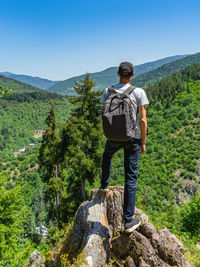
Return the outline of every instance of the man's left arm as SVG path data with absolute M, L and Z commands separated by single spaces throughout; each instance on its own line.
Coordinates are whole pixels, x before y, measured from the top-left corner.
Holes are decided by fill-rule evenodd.
M 147 130 L 147 126 L 146 109 L 144 104 L 143 106 L 139 106 L 139 112 L 140 118 L 139 125 L 140 123 L 141 139 L 142 142 L 141 147 L 141 152 L 139 153 L 143 154 L 145 152 L 146 148 L 146 136 Z

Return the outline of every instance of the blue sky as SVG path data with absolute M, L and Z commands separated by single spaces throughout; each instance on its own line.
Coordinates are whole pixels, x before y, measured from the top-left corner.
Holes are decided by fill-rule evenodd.
M 135 65 L 173 55 L 182 54 L 190 54 L 200 52 L 200 0 L 194 0 L 105 0 L 0 0 L 0 50 L 1 54 L 0 61 L 0 71 L 7 71 L 58 80 L 64 79 L 87 72 L 99 71 L 112 66 L 117 66 L 120 62 L 125 60 L 130 61 Z

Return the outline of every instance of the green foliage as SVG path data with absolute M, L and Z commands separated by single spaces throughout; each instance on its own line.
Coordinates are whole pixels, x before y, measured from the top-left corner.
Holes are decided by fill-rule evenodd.
M 57 224 L 60 229 L 60 196 L 63 185 L 62 179 L 59 173 L 60 172 L 59 167 L 59 160 L 60 162 L 59 154 L 60 154 L 58 150 L 60 141 L 56 123 L 54 105 L 51 101 L 51 108 L 45 122 L 47 126 L 45 133 L 44 133 L 39 153 L 40 166 L 43 173 L 43 180 L 47 183 L 46 194 L 46 198 L 48 203 L 50 203 L 51 217 L 53 220 L 56 213 Z
M 191 79 L 194 80 L 199 80 L 200 78 L 200 63 L 195 63 L 185 69 L 175 73 L 165 78 L 153 85 L 147 88 L 146 92 L 147 92 L 149 98 L 152 103 L 152 104 L 156 104 L 158 101 L 166 107 L 169 107 L 171 103 L 176 97 L 177 93 L 186 92 L 189 94 L 190 92 L 188 92 L 189 85 L 184 84 Z M 183 103 L 181 98 L 180 106 L 184 107 L 190 104 L 192 103 L 193 97 L 191 94 L 189 96 L 185 97 Z M 183 113 L 184 108 L 182 110 L 178 116 L 185 116 L 185 113 Z
M 6 96 L 10 94 L 10 93 L 16 89 L 12 88 L 9 90 L 8 88 L 4 89 L 1 85 L 0 87 L 0 97 Z
M 192 64 L 200 62 L 200 53 L 196 53 L 198 54 L 191 55 L 174 61 L 166 64 L 164 64 L 156 69 L 150 71 L 140 75 L 135 78 L 132 83 L 134 85 L 136 85 L 143 88 L 144 86 L 145 88 L 170 75 L 173 73 L 178 72 L 178 71 L 183 69 Z M 169 84 L 169 88 L 171 85 L 172 84 Z
M 81 80 L 80 83 L 76 82 L 74 88 L 78 96 L 70 98 L 69 101 L 75 106 L 72 112 L 72 115 L 66 124 L 63 130 L 62 136 L 63 143 L 65 143 L 67 148 L 66 158 L 70 169 L 69 177 L 70 191 L 72 192 L 76 192 L 77 196 L 81 193 L 83 201 L 86 197 L 85 186 L 85 182 L 88 181 L 91 185 L 94 181 L 95 177 L 99 174 L 101 161 L 101 149 L 102 133 L 100 115 L 101 110 L 100 105 L 100 101 L 99 97 L 101 93 L 92 91 L 92 89 L 95 84 L 87 73 L 84 80 Z
M 0 259 L 0 266 L 5 267 L 10 266 L 15 267 L 22 266 L 25 261 L 35 249 L 44 254 L 49 248 L 49 247 L 40 230 L 42 226 L 47 226 L 47 207 L 44 206 L 44 185 L 41 180 L 40 173 L 37 169 L 37 165 L 34 165 L 34 169 L 29 169 L 23 170 L 22 165 L 37 164 L 37 150 L 32 150 L 24 155 L 23 160 L 15 157 L 5 164 L 3 162 L 3 166 L 6 166 L 6 172 L 0 175 L 0 209 L 2 213 L 0 213 L 4 219 L 3 225 L 6 234 L 9 238 L 6 236 L 7 243 L 1 244 L 0 240 L 0 246 L 3 250 L 3 255 Z M 15 173 L 9 171 L 14 166 L 16 166 Z M 13 216 L 13 226 L 9 217 L 9 216 Z M 4 210 L 2 211 L 2 203 L 5 203 Z M 0 220 L 0 230 L 2 225 Z M 1 233 L 1 237 L 3 238 L 3 234 Z
M 181 213 L 182 221 L 182 230 L 191 234 L 191 236 L 195 236 L 197 238 L 197 242 L 200 236 L 200 195 L 198 194 L 196 194 L 189 202 L 183 205 Z
M 54 100 L 55 106 L 58 111 L 57 120 L 59 123 L 67 118 L 69 112 L 70 106 L 69 102 L 63 96 L 61 99 L 48 93 L 44 92 L 44 94 L 39 93 L 35 93 L 13 94 L 12 97 L 14 98 L 18 96 L 30 97 L 29 101 L 19 101 L 18 103 L 18 98 L 12 100 L 6 97 L 0 99 L 0 158 L 5 159 L 5 155 L 11 155 L 14 151 L 18 151 L 20 148 L 25 147 L 30 143 L 38 143 L 39 139 L 34 138 L 35 132 L 42 130 L 46 127 L 44 122 L 48 112 L 49 106 L 49 99 L 55 97 Z
M 14 186 L 10 183 L 9 178 L 1 174 L 0 175 L 0 260 L 11 259 L 15 258 L 15 255 L 18 250 L 18 245 L 19 247 L 20 242 L 23 242 L 22 234 L 24 233 L 23 226 L 28 215 L 28 208 L 24 205 L 24 201 L 21 195 L 22 189 L 20 186 Z
M 10 78 L 5 77 L 0 75 L 0 85 L 9 89 L 10 90 L 12 89 L 10 88 L 15 88 L 15 92 L 41 92 L 43 91 L 35 87 L 23 83 Z

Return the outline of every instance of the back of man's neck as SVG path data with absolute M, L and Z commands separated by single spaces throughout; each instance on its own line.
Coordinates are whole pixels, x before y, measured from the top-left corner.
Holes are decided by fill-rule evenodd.
M 129 81 L 120 80 L 119 84 L 129 84 L 131 82 Z

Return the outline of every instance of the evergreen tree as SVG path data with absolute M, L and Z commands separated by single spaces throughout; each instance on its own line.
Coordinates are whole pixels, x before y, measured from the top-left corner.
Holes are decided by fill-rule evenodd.
M 46 196 L 46 200 L 50 205 L 50 209 L 49 214 L 52 220 L 56 217 L 58 227 L 60 228 L 60 199 L 63 182 L 60 176 L 59 169 L 59 158 L 58 145 L 60 141 L 56 123 L 54 104 L 51 100 L 51 108 L 45 122 L 47 126 L 45 133 L 44 133 L 40 149 L 39 154 L 40 167 L 43 173 L 43 179 L 47 184 L 46 193 L 45 191 Z
M 78 200 L 82 196 L 82 200 L 86 200 L 86 193 L 85 184 L 87 180 L 91 185 L 99 172 L 101 161 L 101 156 L 102 132 L 100 115 L 101 111 L 100 100 L 99 96 L 103 93 L 92 91 L 92 89 L 95 84 L 91 78 L 90 80 L 89 74 L 86 74 L 85 79 L 75 83 L 74 89 L 78 96 L 69 98 L 69 100 L 74 106 L 71 118 L 67 122 L 62 132 L 63 146 L 66 151 L 67 163 L 71 170 L 68 175 L 69 183 L 69 192 L 79 195 Z

